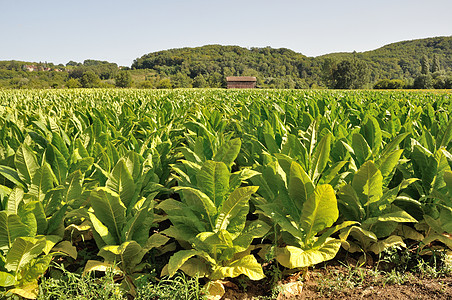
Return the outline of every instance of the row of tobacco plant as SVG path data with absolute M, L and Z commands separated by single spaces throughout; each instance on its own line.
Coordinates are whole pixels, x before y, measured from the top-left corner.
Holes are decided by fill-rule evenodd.
M 157 276 L 172 276 L 179 271 L 206 278 L 211 285 L 221 289 L 220 280 L 244 275 L 253 280 L 264 279 L 263 262 L 275 261 L 288 270 L 297 270 L 333 259 L 341 247 L 350 252 L 362 252 L 364 256 L 378 254 L 393 246 L 405 247 L 407 242 L 418 243 L 420 253 L 427 254 L 438 249 L 452 249 L 452 127 L 450 95 L 413 92 L 248 91 L 201 90 L 151 91 L 125 90 L 5 91 L 0 91 L 0 292 L 30 298 L 37 298 L 39 280 L 54 259 L 69 264 L 81 264 L 81 251 L 93 259 L 83 260 L 82 272 L 103 271 L 111 267 L 123 276 L 122 285 L 133 296 L 136 291 L 136 278 L 146 276 L 156 269 L 155 261 L 165 261 Z

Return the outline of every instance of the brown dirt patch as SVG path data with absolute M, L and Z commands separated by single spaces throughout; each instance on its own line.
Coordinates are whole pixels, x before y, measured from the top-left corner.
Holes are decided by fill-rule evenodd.
M 273 293 L 270 287 L 261 282 L 258 283 L 248 282 L 241 287 L 235 283 L 231 284 L 227 287 L 226 292 L 222 299 L 239 300 L 268 300 L 272 299 L 283 300 L 326 299 L 430 299 L 452 299 L 452 276 L 436 278 L 428 278 L 422 277 L 418 274 L 406 273 L 402 275 L 394 273 L 388 273 L 376 272 L 371 269 L 359 268 L 352 269 L 341 266 L 329 266 L 325 268 L 309 271 L 303 283 L 302 292 L 285 296 L 281 293 Z M 288 277 L 281 284 L 281 286 L 290 282 L 294 282 L 294 276 Z M 246 291 L 242 288 L 246 285 Z M 295 287 L 294 291 L 298 291 Z
M 415 276 L 411 276 L 404 284 L 400 284 L 377 282 L 372 283 L 368 281 L 355 287 L 338 288 L 334 287 L 326 288 L 319 287 L 319 282 L 312 280 L 305 282 L 303 293 L 299 295 L 285 299 L 374 299 L 452 299 L 452 277 L 430 279 L 422 279 Z

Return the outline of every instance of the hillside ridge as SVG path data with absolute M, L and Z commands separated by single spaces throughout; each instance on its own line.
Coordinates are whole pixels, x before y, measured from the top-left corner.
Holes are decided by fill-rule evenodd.
M 441 36 L 390 43 L 379 48 L 362 52 L 337 52 L 314 57 L 309 57 L 287 48 L 255 47 L 246 48 L 241 46 L 212 44 L 195 47 L 176 48 L 148 53 L 136 58 L 130 67 L 120 67 L 114 63 L 89 59 L 81 63 L 71 61 L 64 65 L 54 65 L 50 63 L 35 63 L 15 61 L 0 61 L 0 87 L 26 88 L 67 87 L 110 87 L 116 85 L 115 78 L 123 70 L 127 70 L 129 78 L 120 85 L 124 87 L 131 86 L 146 88 L 224 87 L 226 76 L 253 76 L 257 78 L 258 87 L 269 88 L 370 88 L 382 80 L 399 80 L 397 87 L 414 88 L 452 88 L 452 36 Z M 344 78 L 337 78 L 341 71 Z M 425 77 L 421 77 L 426 73 L 432 73 Z

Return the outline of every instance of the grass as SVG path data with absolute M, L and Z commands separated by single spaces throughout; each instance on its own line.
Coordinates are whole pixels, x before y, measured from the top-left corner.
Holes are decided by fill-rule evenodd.
M 65 269 L 63 265 L 59 265 L 55 264 L 52 269 L 50 278 L 44 277 L 40 281 L 38 300 L 57 300 L 61 299 L 86 300 L 92 299 L 98 300 L 103 299 L 120 300 L 133 298 L 120 286 L 118 275 L 111 271 L 107 271 L 104 276 L 98 277 L 93 273 L 83 275 L 71 272 Z M 204 291 L 197 277 L 191 278 L 186 276 L 182 273 L 177 273 L 173 279 L 165 278 L 157 282 L 150 280 L 148 276 L 143 276 L 136 281 L 137 286 L 135 299 L 150 300 L 148 299 L 170 300 L 174 299 L 187 300 L 204 299 L 205 295 Z
M 96 277 L 94 273 L 90 273 L 84 276 L 66 270 L 63 265 L 59 265 L 55 264 L 52 269 L 51 272 L 52 277 L 49 278 L 43 277 L 39 286 L 40 290 L 37 300 L 46 300 L 71 299 L 76 300 L 99 299 L 107 299 L 118 300 L 127 299 L 126 294 L 121 288 L 119 284 L 115 282 L 115 274 L 111 271 L 107 271 L 103 277 Z
M 189 278 L 183 273 L 177 273 L 174 278 L 165 278 L 156 283 L 137 280 L 137 297 L 134 299 L 140 299 L 144 300 L 149 299 L 169 300 L 176 299 L 184 300 L 207 299 L 198 277 Z

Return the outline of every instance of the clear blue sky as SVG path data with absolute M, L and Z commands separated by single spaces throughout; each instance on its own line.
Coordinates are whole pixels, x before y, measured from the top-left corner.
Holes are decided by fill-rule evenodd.
M 231 0 L 227 1 L 208 0 L 130 0 L 126 1 L 86 0 L 69 1 L 63 0 L 0 0 L 0 60 L 46 61 L 65 64 L 70 60 L 82 62 L 86 59 L 108 60 L 129 67 L 134 59 L 150 52 L 174 48 L 202 46 L 208 44 L 235 45 L 246 47 L 259 47 L 288 48 L 308 56 L 316 56 L 328 53 L 372 50 L 393 42 L 429 37 L 452 35 L 452 0 L 379 0 L 369 1 L 365 0 L 335 1 L 331 0 L 307 1 L 284 0 L 262 1 Z

